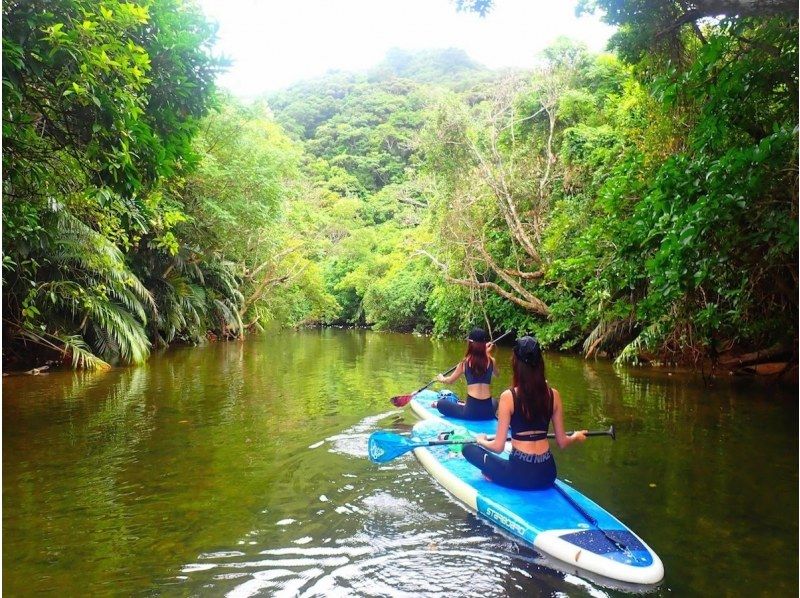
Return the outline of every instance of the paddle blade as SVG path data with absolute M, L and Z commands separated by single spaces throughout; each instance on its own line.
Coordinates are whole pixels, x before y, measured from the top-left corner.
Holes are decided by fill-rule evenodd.
M 387 462 L 419 446 L 408 439 L 395 433 L 384 431 L 378 431 L 372 433 L 369 438 L 368 445 L 368 452 L 370 460 L 376 463 L 382 463 Z
M 391 398 L 390 401 L 394 406 L 399 408 L 404 406 L 410 402 L 414 395 L 402 395 L 396 396 Z

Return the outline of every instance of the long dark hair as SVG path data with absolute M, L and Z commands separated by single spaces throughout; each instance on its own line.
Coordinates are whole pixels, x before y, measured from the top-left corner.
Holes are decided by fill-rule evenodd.
M 465 363 L 476 375 L 481 376 L 486 372 L 489 366 L 489 359 L 486 352 L 486 342 L 469 341 L 466 353 L 465 354 Z
M 530 421 L 536 414 L 546 414 L 548 421 L 552 416 L 553 406 L 552 395 L 545 378 L 545 368 L 543 358 L 538 359 L 535 365 L 530 365 L 519 359 L 512 352 L 513 387 L 516 388 L 523 414 Z

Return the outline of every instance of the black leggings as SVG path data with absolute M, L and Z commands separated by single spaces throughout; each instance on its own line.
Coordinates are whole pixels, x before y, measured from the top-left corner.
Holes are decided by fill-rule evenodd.
M 489 420 L 495 418 L 495 408 L 492 398 L 482 399 L 477 399 L 468 395 L 464 405 L 454 401 L 442 400 L 437 401 L 437 409 L 444 415 L 450 417 L 469 420 Z
M 472 464 L 480 469 L 485 476 L 495 483 L 509 488 L 529 490 L 545 489 L 551 486 L 556 478 L 556 467 L 554 458 L 549 451 L 541 455 L 530 455 L 513 449 L 509 459 L 504 459 L 475 444 L 471 444 L 463 446 L 463 455 Z

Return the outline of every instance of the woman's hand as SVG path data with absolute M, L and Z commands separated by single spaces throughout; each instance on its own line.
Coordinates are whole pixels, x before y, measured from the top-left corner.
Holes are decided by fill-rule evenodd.
M 581 442 L 585 441 L 587 437 L 586 434 L 589 430 L 581 430 L 579 431 L 574 431 L 570 437 L 574 440 L 572 441 L 577 441 Z
M 444 376 L 441 373 L 437 375 L 437 381 L 442 383 L 446 380 Z
M 476 435 L 476 443 L 480 446 L 485 446 L 488 444 L 487 435 L 483 433 Z
M 493 342 L 488 342 L 486 346 L 486 349 L 487 353 L 491 352 L 495 346 Z

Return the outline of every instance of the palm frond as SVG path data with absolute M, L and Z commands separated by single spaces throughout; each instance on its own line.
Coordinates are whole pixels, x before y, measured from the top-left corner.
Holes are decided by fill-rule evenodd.
M 95 325 L 105 330 L 118 346 L 120 357 L 126 362 L 136 364 L 143 363 L 149 355 L 150 349 L 150 344 L 142 324 L 135 319 L 132 314 L 113 302 L 98 299 L 90 303 L 89 312 Z
M 114 243 L 65 210 L 61 210 L 56 214 L 57 224 L 51 258 L 67 279 L 89 283 L 94 282 L 100 283 L 120 302 L 137 315 L 142 322 L 146 322 L 146 310 L 155 315 L 157 311 L 155 300 L 152 294 L 131 270 L 125 260 L 123 253 Z
M 108 369 L 112 367 L 105 361 L 93 353 L 83 338 L 79 335 L 59 335 L 36 331 L 21 327 L 18 331 L 19 336 L 40 345 L 59 351 L 62 355 L 71 356 L 73 368 L 93 370 L 98 369 Z
M 72 355 L 72 366 L 76 369 L 86 369 L 90 370 L 101 369 L 109 369 L 111 366 L 105 361 L 93 353 L 88 345 L 82 337 L 78 335 L 64 335 L 59 337 L 64 344 L 65 349 Z
M 99 354 L 110 360 L 115 360 L 119 357 L 120 353 L 119 345 L 112 336 L 109 331 L 104 328 L 93 324 L 91 327 L 91 331 L 94 337 L 94 344 Z
M 244 327 L 238 311 L 235 307 L 231 305 L 226 301 L 217 299 L 213 302 L 221 319 L 232 331 L 237 332 L 241 331 Z
M 125 287 L 114 286 L 109 289 L 109 293 L 123 306 L 130 312 L 139 318 L 142 323 L 146 323 L 148 319 L 144 307 L 138 297 L 131 288 Z M 152 307 L 154 312 L 157 314 L 155 302 Z
M 624 364 L 630 364 L 637 365 L 641 363 L 641 355 L 652 350 L 660 333 L 661 323 L 657 322 L 646 328 L 624 347 L 615 360 L 614 363 L 619 365 Z

